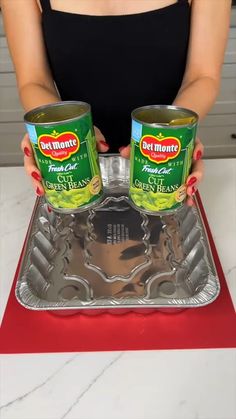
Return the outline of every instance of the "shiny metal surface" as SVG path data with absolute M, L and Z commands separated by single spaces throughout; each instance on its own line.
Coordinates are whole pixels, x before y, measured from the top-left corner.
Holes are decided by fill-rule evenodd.
M 150 216 L 139 212 L 133 207 L 128 198 L 129 174 L 129 161 L 117 156 L 100 157 L 105 193 L 104 200 L 95 208 L 79 214 L 65 215 L 51 212 L 43 199 L 39 200 L 32 218 L 26 246 L 16 287 L 16 295 L 19 302 L 27 309 L 61 311 L 61 313 L 82 311 L 88 314 L 97 314 L 106 310 L 118 313 L 133 310 L 148 312 L 152 309 L 168 308 L 174 311 L 179 308 L 200 307 L 213 302 L 219 293 L 220 287 L 205 231 L 198 209 L 184 206 L 175 214 L 167 216 Z
M 162 128 L 168 126 L 168 129 L 176 129 L 190 126 L 195 125 L 198 121 L 198 115 L 191 110 L 184 108 L 176 106 L 168 105 L 148 105 L 137 108 L 133 110 L 131 115 L 132 119 L 144 125 L 149 126 L 160 127 Z
M 91 111 L 90 105 L 84 102 L 76 101 L 64 101 L 41 106 L 27 112 L 24 116 L 24 120 L 27 124 L 35 126 L 38 125 L 48 126 L 52 125 L 53 126 L 61 124 L 66 122 L 67 123 L 72 121 L 77 120 L 84 116 Z

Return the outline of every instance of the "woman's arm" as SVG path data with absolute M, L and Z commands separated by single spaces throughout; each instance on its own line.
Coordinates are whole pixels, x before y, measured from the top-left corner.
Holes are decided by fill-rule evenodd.
M 36 0 L 1 0 L 1 4 L 3 15 L 5 29 L 10 51 L 15 68 L 19 93 L 21 101 L 25 110 L 27 111 L 38 106 L 56 102 L 60 99 L 54 84 L 47 60 L 42 31 L 41 26 L 41 12 Z M 25 170 L 31 178 L 35 190 L 38 195 L 42 195 L 44 192 L 41 182 L 41 175 L 36 165 L 33 155 L 28 135 L 26 134 L 23 139 L 21 145 L 22 150 L 25 154 L 24 159 Z M 100 151 L 105 152 L 110 148 L 104 141 L 105 140 L 101 132 L 96 128 L 96 137 Z
M 224 53 L 227 40 L 230 18 L 231 4 L 231 0 L 192 0 L 191 27 L 188 55 L 186 69 L 182 85 L 173 104 L 191 109 L 198 113 L 200 118 L 204 118 L 214 103 L 217 96 L 220 84 L 221 69 L 224 58 Z
M 191 23 L 191 28 L 186 69 L 181 87 L 173 103 L 174 105 L 191 109 L 197 113 L 201 119 L 206 115 L 214 103 L 218 93 L 220 83 L 221 69 L 224 58 L 224 53 L 228 34 L 231 6 L 231 0 L 192 0 Z M 194 148 L 192 171 L 186 181 L 188 198 L 186 203 L 193 205 L 192 195 L 194 194 L 203 176 L 204 168 L 201 158 L 203 154 L 203 146 L 200 140 L 196 139 L 195 150 Z M 124 157 L 128 157 L 130 152 L 127 146 L 120 154 Z
M 230 18 L 231 4 L 231 0 L 220 0 L 216 1 L 210 0 L 192 0 L 191 27 L 187 63 L 182 85 L 174 102 L 175 105 L 191 109 L 198 113 L 200 119 L 204 118 L 214 103 L 219 90 L 221 74 L 221 69 L 224 58 L 224 53 L 227 40 Z M 186 180 L 188 197 L 187 202 L 191 206 L 193 203 L 192 196 L 195 192 L 200 181 L 202 180 L 204 169 L 203 163 L 201 159 L 203 152 L 203 146 L 200 140 L 196 138 L 196 144 L 193 156 L 192 172 Z
M 36 0 L 2 0 L 1 4 L 4 21 L 4 25 L 9 47 L 16 73 L 18 88 L 21 101 L 26 111 L 38 106 L 58 101 L 59 97 L 54 84 L 47 61 L 43 39 L 41 25 L 41 13 L 37 4 Z

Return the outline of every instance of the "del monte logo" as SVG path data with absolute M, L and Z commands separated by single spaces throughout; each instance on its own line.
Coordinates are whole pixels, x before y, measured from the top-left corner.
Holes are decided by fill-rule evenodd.
M 68 132 L 58 133 L 54 130 L 51 134 L 44 134 L 38 137 L 38 143 L 39 149 L 43 155 L 49 157 L 53 160 L 62 161 L 70 158 L 72 154 L 76 153 L 79 149 L 80 145 L 80 141 L 77 135 L 72 132 Z
M 176 158 L 179 154 L 181 150 L 181 145 L 179 139 L 175 137 L 164 137 L 161 133 L 156 137 L 152 135 L 147 135 L 143 136 L 140 142 L 140 149 L 141 153 L 151 161 L 157 163 L 163 163 L 168 161 L 168 160 Z

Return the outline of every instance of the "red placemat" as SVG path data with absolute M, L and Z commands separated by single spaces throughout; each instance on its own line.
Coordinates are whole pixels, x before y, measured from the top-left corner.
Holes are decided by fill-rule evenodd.
M 0 332 L 0 347 L 1 353 L 37 353 L 54 352 L 132 350 L 183 349 L 206 348 L 228 348 L 236 347 L 236 316 L 221 266 L 202 205 L 198 194 L 198 200 L 207 231 L 218 274 L 221 284 L 221 292 L 216 301 L 206 307 L 194 309 L 188 309 L 176 314 L 168 314 L 157 311 L 153 314 L 145 315 L 130 313 L 121 316 L 108 314 L 104 314 L 97 316 L 78 315 L 63 317 L 52 316 L 50 313 L 27 310 L 16 301 L 15 294 L 15 285 L 18 271 L 18 267 L 8 302 Z

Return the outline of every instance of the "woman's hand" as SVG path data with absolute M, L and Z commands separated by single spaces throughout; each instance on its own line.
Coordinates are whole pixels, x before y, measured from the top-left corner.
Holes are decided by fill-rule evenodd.
M 100 130 L 100 129 L 95 126 L 94 127 L 95 134 L 97 145 L 97 150 L 100 152 L 104 152 L 104 153 L 108 151 L 109 150 L 109 146 L 104 136 Z
M 193 154 L 193 158 L 192 171 L 190 175 L 188 177 L 186 182 L 187 188 L 187 198 L 186 203 L 190 206 L 194 205 L 194 202 L 192 198 L 196 191 L 199 183 L 202 180 L 204 172 L 204 164 L 202 160 L 201 159 L 203 155 L 204 147 L 202 143 L 199 138 L 196 138 L 195 142 L 195 146 Z M 131 157 L 130 156 L 130 146 L 128 145 L 129 146 L 119 148 L 119 151 L 122 157 L 127 158 Z
M 196 191 L 198 186 L 202 179 L 204 174 L 204 164 L 202 160 L 203 153 L 204 149 L 204 147 L 202 143 L 199 138 L 196 138 L 195 142 L 195 146 L 193 154 L 193 159 L 192 170 L 186 181 L 187 189 L 187 193 L 188 197 L 186 203 L 190 206 L 194 205 L 194 202 L 192 198 Z
M 21 143 L 21 148 L 24 154 L 24 165 L 26 172 L 31 178 L 34 190 L 37 195 L 40 196 L 44 195 L 44 189 L 42 183 L 41 184 L 42 178 L 40 172 L 36 164 L 33 153 L 28 134 L 25 134 Z M 96 127 L 94 127 L 97 144 L 98 151 L 103 152 L 108 152 L 109 146 L 100 130 Z
M 33 153 L 28 134 L 25 134 L 21 143 L 21 148 L 24 154 L 24 165 L 26 173 L 31 177 L 32 182 L 35 193 L 39 196 L 43 195 L 44 194 L 44 190 L 41 181 L 42 180 L 41 175 L 39 169 L 38 169 L 34 158 Z

